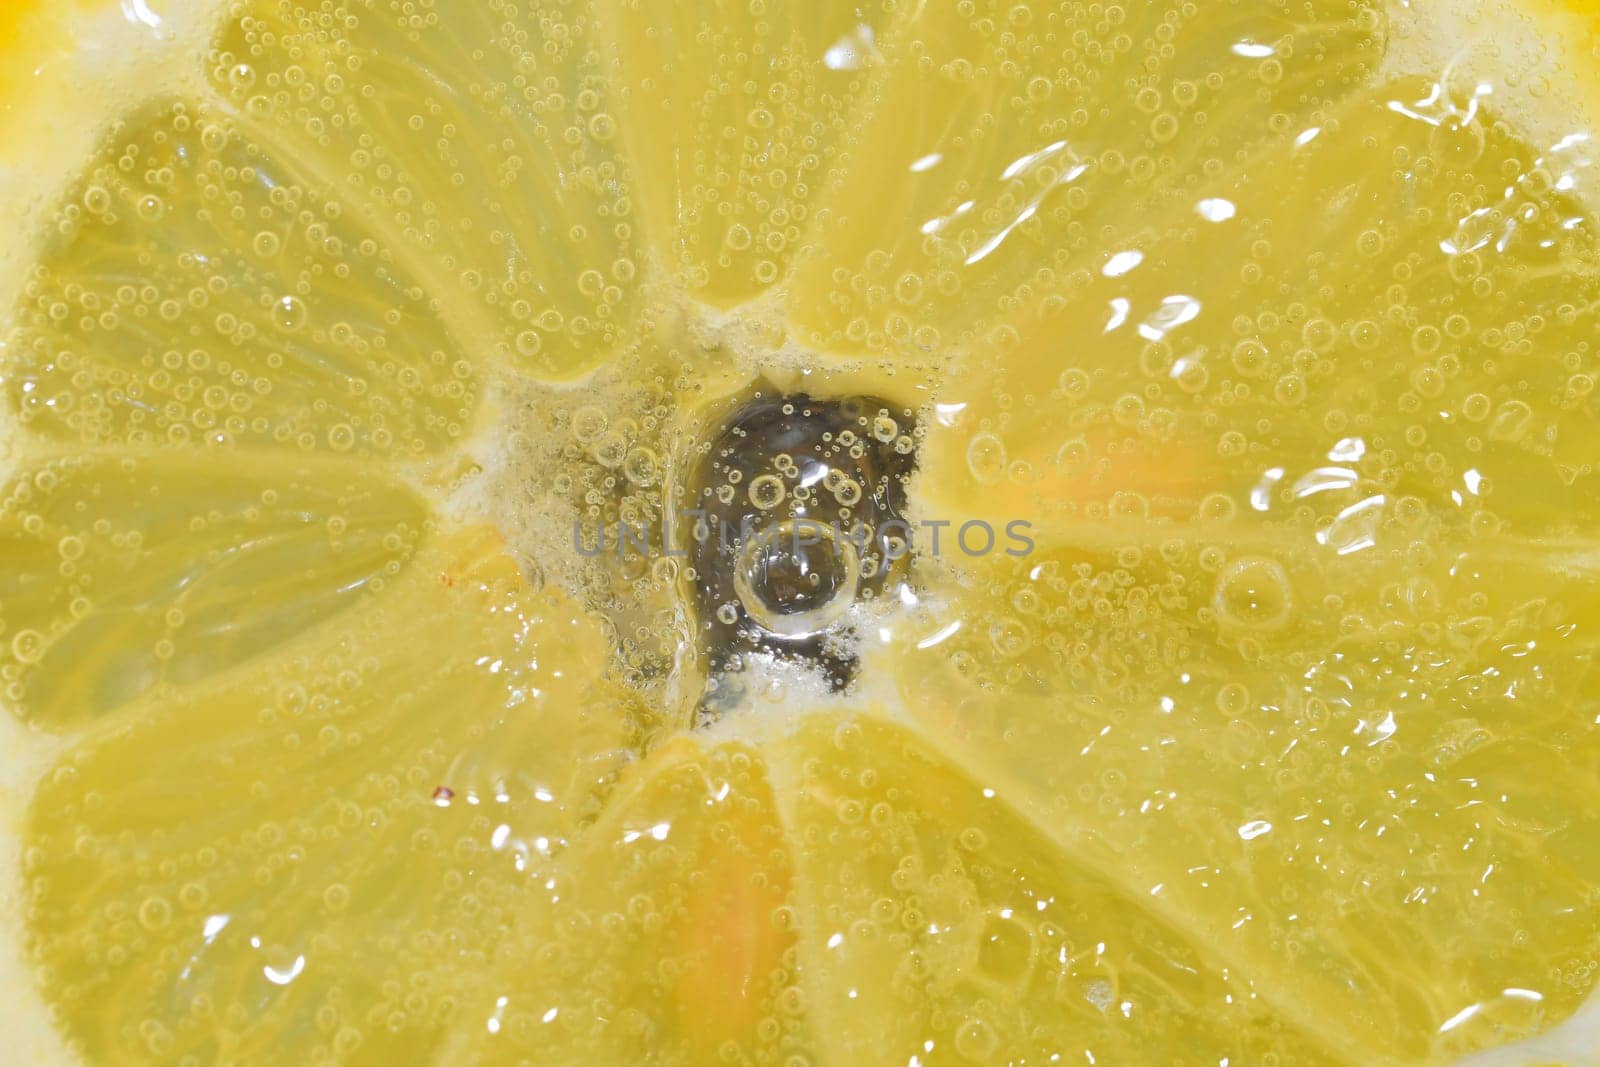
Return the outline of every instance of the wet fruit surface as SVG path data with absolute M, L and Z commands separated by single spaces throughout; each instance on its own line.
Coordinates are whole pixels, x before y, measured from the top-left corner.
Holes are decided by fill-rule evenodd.
M 160 69 L 101 98 L 108 126 L 62 190 L 13 209 L 25 233 L 0 349 L 0 696 L 39 750 L 13 872 L 27 968 L 68 1052 L 93 1063 L 1448 1063 L 1502 1046 L 1506 1063 L 1591 1053 L 1600 926 L 1600 539 L 1593 149 L 1563 55 L 1490 3 L 1460 37 L 1448 11 L 1342 0 L 953 3 L 235 0 L 181 47 L 174 15 L 134 2 L 101 13 Z

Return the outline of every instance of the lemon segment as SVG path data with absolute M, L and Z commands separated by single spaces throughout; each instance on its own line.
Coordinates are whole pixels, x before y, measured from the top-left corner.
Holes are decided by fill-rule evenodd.
M 640 199 L 665 264 L 700 299 L 724 308 L 743 302 L 773 286 L 812 227 L 813 207 L 821 190 L 835 177 L 839 146 L 877 66 L 877 41 L 882 35 L 890 5 L 781 0 L 756 6 L 735 0 L 685 7 L 654 4 L 644 0 L 607 0 L 600 13 L 615 38 L 621 124 L 640 183 Z
M 458 343 L 482 357 L 494 352 L 511 368 L 544 380 L 573 379 L 607 358 L 627 337 L 641 279 L 631 174 L 616 152 L 616 120 L 600 68 L 593 15 L 586 3 L 557 0 L 533 3 L 439 4 L 415 13 L 370 1 L 341 8 L 281 1 L 235 5 L 206 72 L 216 97 L 254 132 L 255 144 L 297 160 L 312 187 L 339 199 L 355 217 L 380 223 L 394 253 L 423 272 L 427 297 L 455 320 Z
M 1545 546 L 1458 543 L 1438 528 L 1414 535 L 1440 547 L 1432 559 L 1411 555 L 1393 534 L 1368 551 L 1340 557 L 1311 539 L 1273 555 L 1195 536 L 1087 549 L 1057 548 L 950 577 L 965 588 L 932 584 L 927 598 L 948 605 L 889 651 L 906 711 L 939 751 L 1026 814 L 1063 849 L 1183 933 L 1204 957 L 1251 982 L 1252 996 L 1350 1062 L 1433 1062 L 1535 1031 L 1575 1009 L 1590 989 L 1579 962 L 1600 945 L 1600 923 L 1585 902 L 1600 871 L 1592 797 L 1600 743 L 1584 709 L 1600 683 L 1592 665 L 1600 586 L 1591 551 L 1564 558 Z
M 150 107 L 128 118 L 73 192 L 51 241 L 26 285 L 8 345 L 7 390 L 24 427 L 59 440 L 92 444 L 272 444 L 308 451 L 413 455 L 436 452 L 463 434 L 480 394 L 477 364 L 451 339 L 423 286 L 395 266 L 389 250 L 297 172 L 294 163 L 244 140 L 235 124 L 216 110 L 173 102 Z
M 331 628 L 314 631 L 272 660 L 133 709 L 65 758 L 46 778 L 32 806 L 23 849 L 34 951 L 74 1047 L 91 1062 L 266 1061 L 383 1063 L 423 1056 L 447 1036 L 482 981 L 490 949 L 526 908 L 523 900 L 579 823 L 592 815 L 601 786 L 625 758 L 633 718 L 630 697 L 603 681 L 604 644 L 597 627 L 560 596 L 532 593 L 493 539 L 469 531 L 431 545 L 389 595 Z
M 1210 494 L 1225 494 L 1232 508 L 1281 516 L 1299 508 L 1328 516 L 1364 498 L 1410 498 L 1533 534 L 1580 527 L 1596 513 L 1594 376 L 1586 352 L 1600 292 L 1600 260 L 1582 208 L 1555 177 L 1587 159 L 1581 142 L 1545 149 L 1515 141 L 1498 123 L 1467 119 L 1490 100 L 1438 98 L 1430 83 L 1410 78 L 1355 96 L 1240 174 L 1197 187 L 1185 197 L 1183 217 L 1129 241 L 1126 249 L 1066 276 L 1066 286 L 996 329 L 989 345 L 966 354 L 942 390 L 925 449 L 920 506 L 938 515 L 1033 521 L 1069 539 L 1114 511 L 1183 522 L 1203 517 Z M 1317 210 L 1283 207 L 1296 190 Z
M 794 841 L 803 974 L 828 1062 L 1004 1063 L 1044 1060 L 1068 1050 L 1102 1063 L 1182 1059 L 1322 1063 L 1330 1054 L 1317 1040 L 1297 1032 L 1243 980 L 1229 978 L 1179 932 L 1150 915 L 1140 898 L 1072 861 L 1071 850 L 1018 815 L 996 791 L 965 775 L 966 753 L 949 762 L 910 733 L 871 714 L 812 715 L 769 759 L 782 767 L 780 794 Z
M 482 1004 L 484 1024 L 455 1056 L 474 1062 L 651 1063 L 781 1063 L 810 1049 L 803 993 L 798 989 L 790 892 L 791 867 L 761 752 L 736 741 L 706 747 L 679 737 L 661 746 L 614 791 L 603 815 L 562 859 L 560 873 L 542 886 L 539 902 L 525 913 L 518 938 L 504 946 L 492 1003 Z
M 39 464 L 18 474 L 0 499 L 0 604 L 0 670 L 10 707 L 27 720 L 55 729 L 97 718 L 158 687 L 185 686 L 248 661 L 381 590 L 407 563 L 426 522 L 424 504 L 410 492 L 360 469 L 237 455 L 225 475 L 190 454 L 135 456 L 86 455 Z
M 995 2 L 919 5 L 882 47 L 886 76 L 869 103 L 871 116 L 849 142 L 847 174 L 820 206 L 816 248 L 794 280 L 789 313 L 810 345 L 828 351 L 927 351 L 979 343 L 996 314 L 1056 287 L 1063 275 L 1121 236 L 1137 234 L 1165 193 L 1246 159 L 1259 145 L 1298 131 L 1377 68 L 1384 24 L 1377 6 L 1344 3 L 1090 6 Z

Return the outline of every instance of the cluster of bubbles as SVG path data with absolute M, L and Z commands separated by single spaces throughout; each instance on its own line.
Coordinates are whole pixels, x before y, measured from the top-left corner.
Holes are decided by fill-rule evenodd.
M 475 362 L 464 357 L 419 279 L 388 265 L 389 249 L 291 166 L 243 141 L 236 128 L 201 105 L 155 104 L 117 125 L 108 146 L 58 213 L 56 229 L 27 281 L 10 325 L 7 390 L 24 426 L 41 434 L 84 444 L 250 446 L 265 445 L 302 451 L 410 456 L 438 450 L 461 437 L 474 416 L 482 390 Z
M 354 14 L 341 9 L 281 4 L 270 16 L 243 3 L 210 57 L 210 86 L 244 116 L 243 123 L 293 159 L 295 176 L 314 182 L 336 174 L 342 197 L 374 222 L 371 237 L 393 259 L 416 269 L 432 297 L 449 295 L 452 326 L 473 344 L 492 345 L 530 373 L 550 379 L 581 374 L 628 338 L 642 280 L 632 176 L 619 151 L 617 128 L 594 26 L 585 10 L 539 12 L 536 34 L 527 28 L 534 15 L 521 4 L 498 0 L 470 13 Z M 473 86 L 471 93 L 441 93 L 439 85 Z
M 709 648 L 712 675 L 738 670 L 742 656 L 759 653 L 816 662 L 835 686 L 843 687 L 852 677 L 854 655 L 841 640 L 844 621 L 858 602 L 872 599 L 905 567 L 907 552 L 901 527 L 915 454 L 913 413 L 877 398 L 852 396 L 835 399 L 782 393 L 760 382 L 750 396 L 698 444 L 688 493 L 678 512 L 695 577 L 694 598 Z
M 795 297 L 807 310 L 805 342 L 819 349 L 914 354 L 978 343 L 1018 307 L 1050 301 L 1066 290 L 1077 265 L 1118 248 L 1106 242 L 1137 234 L 1175 192 L 1225 175 L 1261 146 L 1290 139 L 1371 78 L 1381 59 L 1385 25 L 1377 4 L 1311 5 L 1315 13 L 1276 3 L 1252 9 L 1184 3 L 1056 9 L 1025 3 L 1006 9 L 980 3 L 954 3 L 928 19 L 930 31 L 885 54 L 885 61 L 924 71 L 925 78 L 891 79 L 872 96 L 864 127 L 852 140 L 894 164 L 847 166 L 818 238 L 828 254 L 798 259 Z M 878 212 L 888 209 L 915 222 L 890 230 L 876 225 Z M 938 143 L 927 143 L 925 130 L 940 128 Z M 1262 270 L 1254 265 L 1245 281 L 1259 282 Z
M 815 667 L 835 685 L 844 686 L 855 670 L 847 617 L 905 571 L 910 551 L 900 525 L 920 431 L 913 410 L 870 397 L 826 399 L 786 392 L 760 379 L 731 396 L 697 404 L 695 376 L 683 371 L 673 348 L 655 374 L 626 366 L 580 394 L 530 401 L 527 418 L 554 431 L 537 436 L 519 431 L 496 483 L 512 496 L 510 510 L 539 518 L 511 531 L 514 539 L 530 542 L 546 573 L 606 618 L 626 679 L 660 698 L 664 687 L 696 677 L 711 695 L 754 654 Z

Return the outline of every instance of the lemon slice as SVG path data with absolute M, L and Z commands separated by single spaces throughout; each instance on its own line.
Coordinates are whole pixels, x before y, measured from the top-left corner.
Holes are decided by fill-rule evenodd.
M 1597 552 L 1592 93 L 1580 61 L 1596 39 L 1582 12 L 1489 4 L 1439 14 L 1387 3 L 709 2 L 657 11 L 635 0 L 158 4 L 13 7 L 0 16 L 0 205 L 25 238 L 0 255 L 0 672 L 16 798 L 2 924 L 68 1057 L 84 1062 L 865 1063 L 1137 1062 L 1442 1063 L 1464 1056 L 1592 1058 L 1600 864 L 1595 821 Z M 706 443 L 727 411 L 773 392 L 855 424 L 824 444 L 869 468 L 881 447 L 916 464 L 893 494 L 830 469 L 783 499 L 908 509 L 916 552 L 816 640 L 846 672 L 827 679 L 765 645 L 727 676 L 689 566 L 668 552 L 587 554 L 568 524 L 675 523 L 701 499 L 750 497 Z M 783 472 L 808 433 L 781 421 L 746 443 Z

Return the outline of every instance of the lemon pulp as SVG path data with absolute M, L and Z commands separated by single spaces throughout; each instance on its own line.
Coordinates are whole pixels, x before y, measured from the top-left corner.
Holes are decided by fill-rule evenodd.
M 1133 1062 L 1436 1063 L 1475 1053 L 1580 1058 L 1600 936 L 1596 710 L 1595 247 L 1588 131 L 1569 58 L 1528 11 L 1476 8 L 1461 26 L 1381 2 L 831 4 L 553 0 L 462 3 L 222 3 L 196 48 L 150 3 L 93 14 L 155 57 L 157 92 L 107 92 L 99 147 L 58 195 L 17 208 L 39 239 L 17 281 L 1 357 L 7 483 L 0 501 L 0 678 L 6 704 L 51 751 L 20 828 L 19 920 L 36 984 L 70 1052 L 90 1062 Z M 850 520 L 880 485 L 804 477 L 752 438 L 762 490 L 706 457 L 719 425 L 752 396 L 882 399 L 827 447 L 909 455 L 910 559 L 824 637 L 855 672 L 837 693 L 798 657 L 745 655 L 729 677 L 693 593 L 712 580 L 665 551 L 580 553 L 573 529 L 670 528 L 701 501 L 766 500 Z

